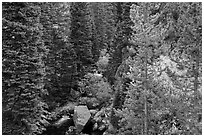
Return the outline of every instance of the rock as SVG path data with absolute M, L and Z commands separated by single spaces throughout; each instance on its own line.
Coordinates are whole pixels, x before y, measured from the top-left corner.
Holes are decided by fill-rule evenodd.
M 40 122 L 42 124 L 46 127 L 50 125 L 50 124 L 47 120 L 43 119 L 41 119 Z
M 91 115 L 95 115 L 97 112 L 98 111 L 93 109 L 91 110 L 90 111 Z
M 105 109 L 102 109 L 96 113 L 94 117 L 96 118 L 99 117 L 105 117 Z
M 94 117 L 94 120 L 97 122 L 101 122 L 102 120 L 103 119 L 99 116 L 100 117 Z
M 93 131 L 98 129 L 98 124 L 96 122 L 93 127 Z
M 94 120 L 98 122 L 102 122 L 102 120 L 106 117 L 108 116 L 105 114 L 105 109 L 102 109 L 96 113 L 93 118 Z
M 75 106 L 73 118 L 77 133 L 80 133 L 83 129 L 86 124 L 89 120 L 91 116 L 90 112 L 87 107 L 88 106 Z
M 50 119 L 53 119 L 51 120 L 55 121 L 59 119 L 64 115 L 69 115 L 71 117 L 72 114 L 74 114 L 74 107 L 78 105 L 78 103 L 76 102 L 68 102 L 68 103 L 61 107 L 56 108 L 52 113 L 51 112 Z
M 67 126 L 71 126 L 73 122 L 73 120 L 68 116 L 63 116 L 63 117 L 59 119 L 59 120 L 54 123 L 54 126 L 58 128 L 59 128 L 66 125 Z
M 62 107 L 61 111 L 63 112 L 64 111 L 66 113 L 73 114 L 74 112 L 74 110 L 75 106 L 79 105 L 75 102 L 70 102 L 68 103 L 64 106 Z
M 106 125 L 104 124 L 101 125 L 97 128 L 102 131 L 103 130 L 106 128 Z
M 73 126 L 70 126 L 66 132 L 65 134 L 68 135 L 75 135 L 76 134 L 75 130 L 77 129 Z

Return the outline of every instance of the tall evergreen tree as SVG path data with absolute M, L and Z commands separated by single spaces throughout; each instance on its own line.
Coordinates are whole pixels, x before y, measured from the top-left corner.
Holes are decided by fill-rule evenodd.
M 113 77 L 115 80 L 115 96 L 113 102 L 113 109 L 117 109 L 121 108 L 124 101 L 125 92 L 124 89 L 123 85 L 125 84 L 124 81 L 123 73 L 125 73 L 127 66 L 125 62 L 124 60 L 123 62 L 123 50 L 129 46 L 130 46 L 130 42 L 129 41 L 131 36 L 132 30 L 131 28 L 132 22 L 130 18 L 130 9 L 131 3 L 117 3 L 116 6 L 116 30 L 114 42 L 114 48 L 113 46 L 114 51 L 112 54 L 111 64 L 110 65 L 112 70 L 110 75 L 109 78 Z M 118 127 L 118 118 L 116 118 L 114 113 L 112 110 L 111 119 L 111 123 L 115 126 L 113 127 Z
M 183 20 L 187 19 L 186 14 L 182 16 L 179 14 L 187 13 L 189 12 L 187 7 L 191 7 L 189 2 L 185 4 L 177 3 L 148 3 L 149 7 L 145 8 L 145 3 L 140 3 L 140 4 L 132 6 L 131 17 L 136 25 L 134 26 L 135 34 L 134 33 L 132 39 L 138 45 L 139 53 L 136 57 L 128 61 L 131 65 L 131 71 L 129 76 L 133 80 L 130 85 L 122 111 L 118 111 L 122 118 L 120 122 L 122 128 L 118 131 L 121 133 L 128 134 L 200 134 L 201 132 L 199 125 L 196 118 L 200 112 L 199 102 L 197 105 L 194 101 L 194 93 L 200 93 L 195 91 L 195 81 L 194 74 L 191 67 L 193 61 L 188 51 L 192 51 L 190 46 L 195 45 L 193 37 L 190 38 L 186 30 L 180 28 L 188 28 Z M 185 127 L 189 127 L 189 123 L 187 119 L 191 119 L 192 123 L 188 129 Z M 155 8 L 157 10 L 157 14 L 151 15 Z M 188 44 L 183 44 L 187 39 L 189 39 Z M 146 15 L 146 19 L 143 21 L 144 15 Z M 142 27 L 138 24 L 143 24 L 143 27 Z M 199 16 L 199 12 L 195 13 Z M 201 34 L 197 34 L 199 38 Z
M 94 63 L 92 51 L 93 42 L 92 41 L 92 33 L 90 27 L 91 29 L 89 22 L 90 17 L 90 13 L 87 7 L 88 5 L 88 3 L 83 3 L 79 2 L 81 3 L 73 3 L 72 2 L 70 11 L 71 13 L 71 31 L 70 38 L 71 44 L 73 44 L 76 53 L 77 59 L 77 71 L 81 77 L 82 76 L 85 74 L 86 68 L 87 67 Z
M 42 97 L 47 93 L 44 89 L 45 68 L 43 59 L 46 52 L 46 49 L 42 40 L 42 27 L 40 23 L 41 10 L 38 4 L 34 3 L 3 3 L 3 68 L 3 98 L 4 110 L 3 115 L 5 111 L 4 117 L 11 116 L 10 119 L 21 124 L 25 124 L 27 130 L 27 134 L 37 134 L 43 132 L 42 123 L 40 123 L 41 118 L 44 119 L 47 112 L 47 105 L 43 102 Z M 18 134 L 24 134 L 26 131 L 22 131 L 22 133 L 15 133 Z M 35 125 L 37 121 L 40 125 Z
M 90 3 L 92 11 L 93 25 L 93 41 L 94 45 L 93 46 L 95 55 L 97 60 L 99 60 L 98 59 L 100 52 L 101 51 L 105 49 L 108 50 L 109 53 L 111 53 L 111 45 L 113 45 L 114 35 L 116 31 L 115 22 L 116 15 L 115 17 L 116 8 L 113 3 L 100 3 L 96 2 L 98 3 Z
M 118 2 L 120 3 L 114 3 L 116 8 L 115 18 L 115 22 L 116 30 L 114 38 L 113 43 L 111 46 L 111 48 L 113 52 L 111 53 L 112 57 L 111 61 L 110 59 L 110 64 L 109 68 L 113 71 L 109 71 L 111 72 L 111 74 L 109 74 L 109 78 L 110 82 L 112 82 L 114 81 L 116 72 L 118 67 L 119 67 L 123 60 L 123 49 L 124 49 L 128 46 L 130 46 L 130 44 L 129 40 L 131 36 L 132 31 L 131 27 L 133 24 L 130 18 L 130 9 L 131 3 L 122 3 Z M 106 70 L 108 71 L 110 70 Z M 111 79 L 113 80 L 110 80 Z
M 49 132 L 50 126 L 53 134 L 57 132 L 51 128 L 60 129 L 58 133 L 69 134 L 73 127 L 65 128 L 61 132 L 61 127 L 57 127 L 49 121 L 57 120 L 58 116 L 61 116 L 70 111 L 70 118 L 72 118 L 72 107 L 79 104 L 87 104 L 88 108 L 93 108 L 99 110 L 93 118 L 84 128 L 84 130 L 95 122 L 91 133 L 100 130 L 101 134 L 105 129 L 107 133 L 116 134 L 165 134 L 202 134 L 202 92 L 201 88 L 202 78 L 201 72 L 202 56 L 202 3 L 191 2 L 189 3 L 130 3 L 125 2 L 111 3 L 94 3 L 82 2 L 78 3 L 54 2 L 50 3 L 44 2 L 35 3 L 21 2 L 6 2 L 1 4 L 3 13 L 2 22 L 2 110 L 3 112 L 2 127 L 3 134 L 45 134 Z M 56 123 L 65 122 L 67 117 L 63 117 Z
M 69 96 L 71 89 L 71 88 L 75 88 L 77 84 L 77 80 L 76 78 L 77 74 L 76 67 L 76 56 L 74 48 L 72 44 L 70 44 L 70 32 L 71 34 L 70 27 L 70 3 L 63 3 L 59 2 L 61 3 L 41 3 L 42 11 L 42 13 L 41 22 L 44 27 L 44 32 L 43 39 L 49 50 L 46 61 L 46 63 L 47 81 L 45 83 L 47 88 L 49 92 L 49 96 L 47 99 L 49 103 L 51 108 L 55 108 L 56 103 L 52 102 L 57 102 L 61 104 L 65 103 L 67 99 L 70 99 Z

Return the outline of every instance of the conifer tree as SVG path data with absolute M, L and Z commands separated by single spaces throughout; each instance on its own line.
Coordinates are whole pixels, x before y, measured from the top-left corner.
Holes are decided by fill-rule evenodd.
M 189 38 L 189 32 L 181 28 L 188 28 L 184 22 L 183 22 L 188 14 L 183 13 L 188 13 L 190 8 L 183 8 L 186 7 L 191 7 L 189 2 L 185 4 L 177 3 L 148 3 L 149 7 L 144 10 L 145 4 L 140 2 L 138 5 L 132 5 L 131 17 L 136 25 L 134 26 L 135 34 L 133 34 L 132 39 L 137 45 L 139 52 L 133 59 L 129 58 L 128 61 L 131 67 L 131 69 L 128 77 L 133 80 L 130 84 L 130 86 L 127 92 L 126 99 L 122 111 L 118 110 L 118 114 L 123 117 L 120 122 L 121 127 L 119 130 L 119 134 L 200 134 L 201 132 L 199 125 L 196 120 L 200 109 L 199 105 L 194 104 L 194 96 L 191 96 L 195 93 L 195 78 L 192 80 L 195 71 L 190 67 L 194 61 L 190 60 L 191 56 L 188 51 L 192 50 L 190 45 L 195 45 L 193 37 Z M 192 122 L 190 128 L 185 128 L 190 126 L 187 119 L 191 119 Z M 157 10 L 157 14 L 152 15 L 153 9 Z M 199 17 L 200 13 L 196 11 L 197 17 L 196 21 Z M 146 20 L 142 19 L 146 13 Z M 198 33 L 197 38 L 198 40 L 200 36 Z M 188 38 L 188 43 L 184 44 Z M 143 24 L 143 27 L 142 27 L 138 24 Z M 195 109 L 192 109 L 193 105 Z M 183 16 L 179 14 L 184 14 Z
M 70 32 L 71 34 L 70 27 L 70 3 L 57 3 L 53 2 L 55 3 L 41 3 L 41 7 L 43 8 L 42 12 L 41 23 L 43 24 L 44 28 L 44 32 L 43 39 L 49 50 L 46 61 L 46 70 L 47 74 L 46 89 L 48 89 L 49 93 L 50 93 L 48 99 L 47 99 L 50 104 L 50 108 L 54 108 L 56 103 L 53 103 L 53 99 L 54 100 L 59 103 L 62 104 L 67 101 L 65 99 L 69 99 L 69 95 L 71 90 L 71 88 L 75 88 L 77 84 L 77 82 L 76 75 L 77 77 L 76 68 L 76 56 L 74 48 L 72 44 L 70 44 Z
M 21 124 L 25 124 L 27 130 L 16 134 L 36 134 L 41 133 L 43 129 L 42 127 L 43 125 L 39 120 L 46 118 L 46 112 L 47 106 L 42 99 L 43 96 L 48 93 L 44 89 L 44 80 L 45 76 L 44 65 L 44 56 L 46 52 L 46 49 L 42 40 L 42 27 L 40 21 L 41 10 L 38 4 L 34 3 L 3 3 L 3 63 L 3 102 L 5 108 L 4 110 L 5 114 L 10 114 L 10 119 Z M 36 123 L 40 123 L 37 125 Z
M 112 58 L 110 61 L 110 66 L 109 66 L 112 71 L 111 72 L 110 70 L 111 74 L 109 74 L 109 79 L 113 79 L 109 82 L 113 82 L 114 81 L 116 72 L 118 67 L 119 67 L 123 60 L 123 49 L 124 49 L 128 46 L 130 46 L 130 44 L 129 40 L 131 36 L 132 31 L 131 27 L 133 23 L 132 22 L 129 15 L 130 13 L 130 9 L 131 3 L 122 3 L 118 2 L 120 3 L 114 3 L 115 7 L 116 7 L 115 18 L 115 23 L 116 29 L 114 34 L 115 34 L 113 41 L 113 43 L 111 46 L 112 54 L 111 52 Z M 109 71 L 108 69 L 107 71 Z
M 90 27 L 91 29 L 89 22 L 90 17 L 90 13 L 87 8 L 88 4 L 89 3 L 84 3 L 78 2 L 80 3 L 73 3 L 72 2 L 70 11 L 71 13 L 71 31 L 70 38 L 71 44 L 73 44 L 74 49 L 76 53 L 77 59 L 77 74 L 78 72 L 80 76 L 83 76 L 85 74 L 86 68 L 84 67 L 87 67 L 94 63 L 93 59 L 92 48 L 93 44 L 92 39 L 92 33 Z
M 130 9 L 131 3 L 117 3 L 116 6 L 116 25 L 117 25 L 114 42 L 114 51 L 112 55 L 111 65 L 112 69 L 110 76 L 114 77 L 115 81 L 115 93 L 113 103 L 113 109 L 121 109 L 122 107 L 122 105 L 125 99 L 124 87 L 123 85 L 125 84 L 124 81 L 123 73 L 125 73 L 127 66 L 125 61 L 123 61 L 123 50 L 129 46 L 131 46 L 130 45 L 129 41 L 131 36 L 132 30 L 131 28 L 132 22 L 130 18 Z M 112 123 L 114 127 L 118 127 L 118 119 L 115 115 L 113 110 L 111 116 L 111 123 Z
M 116 28 L 115 25 L 115 17 L 116 19 L 115 13 L 116 9 L 114 5 L 114 3 L 90 3 L 92 11 L 93 25 L 93 41 L 94 45 L 93 47 L 95 55 L 97 58 L 95 59 L 98 59 L 100 51 L 104 50 L 105 49 L 109 51 L 111 54 L 112 47 L 111 49 L 111 45 L 113 45 L 113 42 Z

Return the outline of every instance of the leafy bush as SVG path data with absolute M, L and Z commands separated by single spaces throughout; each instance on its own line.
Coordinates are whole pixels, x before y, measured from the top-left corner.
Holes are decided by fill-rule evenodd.
M 109 102 L 109 101 L 111 97 L 112 90 L 108 82 L 103 78 L 102 74 L 96 73 L 87 73 L 84 78 L 79 83 L 81 91 L 82 97 L 87 97 L 86 99 L 84 98 L 82 99 L 84 100 L 96 98 L 98 100 L 93 102 L 99 102 L 99 104 L 106 103 L 104 102 Z M 86 102 L 91 102 L 89 101 L 83 101 Z

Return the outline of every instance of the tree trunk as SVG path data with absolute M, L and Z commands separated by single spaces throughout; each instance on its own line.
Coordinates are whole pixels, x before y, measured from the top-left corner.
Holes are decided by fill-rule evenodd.
M 145 83 L 144 87 L 145 85 L 144 101 L 144 133 L 142 134 L 147 135 L 148 133 L 148 122 L 147 124 L 148 120 L 147 107 L 147 100 L 146 95 L 148 90 L 147 79 L 147 59 L 148 55 L 146 54 L 148 54 L 147 49 L 148 51 L 147 47 L 148 49 L 148 42 L 149 44 L 148 40 L 145 44 L 145 78 L 144 85 Z M 146 2 L 144 9 L 144 23 L 147 23 L 147 6 L 148 6 Z M 144 38 L 146 37 L 145 35 Z

